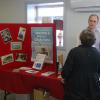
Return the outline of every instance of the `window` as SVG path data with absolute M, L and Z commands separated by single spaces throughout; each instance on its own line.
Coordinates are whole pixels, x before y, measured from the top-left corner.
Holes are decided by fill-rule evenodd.
M 43 23 L 45 18 L 45 22 L 46 21 L 53 23 L 55 19 L 56 20 L 59 20 L 57 21 L 62 20 L 63 22 L 63 2 L 60 2 L 56 3 L 52 3 L 38 4 L 27 4 L 27 23 Z M 57 29 L 56 32 L 56 46 L 59 47 L 63 47 L 63 29 Z

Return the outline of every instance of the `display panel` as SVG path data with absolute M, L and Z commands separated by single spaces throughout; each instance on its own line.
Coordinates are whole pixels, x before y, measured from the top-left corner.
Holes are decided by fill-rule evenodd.
M 0 23 L 0 59 L 1 57 L 0 62 L 0 69 L 3 68 L 17 67 L 15 68 L 25 66 L 30 66 L 32 65 L 31 58 L 31 37 L 29 25 L 24 23 Z
M 55 24 L 51 23 L 52 24 L 34 24 L 16 23 L 1 23 L 0 26 L 0 58 L 0 68 L 1 68 L 5 66 L 5 68 L 10 67 L 16 67 L 29 66 L 31 67 L 33 65 L 34 61 L 31 61 L 32 56 L 34 58 L 36 54 L 35 53 L 41 52 L 47 55 L 47 59 L 43 67 L 43 69 L 47 70 L 51 70 L 56 71 L 56 42 L 55 38 L 56 35 Z M 12 54 L 12 56 L 9 56 L 9 54 Z M 9 57 L 13 59 L 8 59 Z M 32 35 L 32 39 L 31 37 Z
M 31 31 L 32 43 L 32 58 L 35 59 L 37 54 L 40 53 L 41 54 L 45 54 L 46 56 L 46 62 L 49 63 L 53 63 L 53 38 L 52 34 L 53 30 L 52 27 L 31 27 Z
M 36 24 L 35 26 L 31 27 L 31 34 L 32 44 L 31 42 L 32 50 L 32 61 L 34 61 L 36 57 L 36 55 L 40 53 L 41 54 L 45 54 L 46 56 L 45 65 L 48 66 L 48 70 L 50 68 L 51 70 L 53 66 L 55 70 L 56 68 L 56 28 L 55 24 L 50 24 L 50 23 L 48 24 Z

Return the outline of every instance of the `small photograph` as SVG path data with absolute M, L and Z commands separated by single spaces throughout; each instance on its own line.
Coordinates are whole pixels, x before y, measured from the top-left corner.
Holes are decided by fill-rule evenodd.
M 42 64 L 41 63 L 37 63 L 35 64 L 36 68 L 40 68 Z
M 27 56 L 25 53 L 17 53 L 16 56 L 16 61 L 22 62 L 26 62 Z
M 45 62 L 48 63 L 52 63 L 53 62 L 53 58 L 52 49 L 48 46 L 38 46 L 36 47 L 35 48 L 35 52 L 36 54 L 40 53 L 41 54 L 45 54 L 46 56 Z M 34 61 L 34 58 L 33 59 Z
M 54 20 L 54 22 L 56 25 L 56 29 L 59 30 L 63 30 L 63 20 Z
M 44 55 L 49 56 L 49 52 L 47 48 L 43 47 L 41 48 L 40 49 L 40 53 L 42 54 L 46 54 Z
M 43 66 L 43 63 L 41 62 L 35 62 L 33 66 L 34 69 L 41 70 Z
M 37 53 L 44 54 L 47 56 L 49 56 L 49 51 L 50 53 L 49 48 L 50 47 L 44 46 L 37 46 L 35 49 Z
M 14 62 L 13 54 L 7 54 L 9 55 L 1 56 L 1 60 L 2 64 L 3 65 L 13 62 Z
M 11 50 L 22 50 L 22 42 L 11 42 Z
M 19 28 L 18 38 L 16 39 L 24 41 L 26 30 L 26 28 L 22 27 Z
M 10 35 L 10 31 L 7 27 L 6 29 L 0 31 L 0 33 L 5 43 L 11 42 L 12 40 L 11 33 Z

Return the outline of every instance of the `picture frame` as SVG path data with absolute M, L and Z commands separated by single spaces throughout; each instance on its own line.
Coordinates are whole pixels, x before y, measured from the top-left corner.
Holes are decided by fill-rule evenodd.
M 25 38 L 26 28 L 22 27 L 20 27 L 19 30 L 17 39 L 20 40 L 24 41 Z
M 22 62 L 26 62 L 27 58 L 27 54 L 23 53 L 17 53 L 16 56 L 16 60 L 14 61 Z
M 22 50 L 22 42 L 11 42 L 11 50 Z
M 52 21 L 56 24 L 56 30 L 63 30 L 63 20 L 56 19 Z
M 5 44 L 6 42 L 6 44 L 12 41 L 11 33 L 10 32 L 9 28 L 7 28 L 0 31 L 1 36 L 4 41 Z
M 4 56 L 1 56 L 1 61 L 2 65 L 8 64 L 9 63 L 14 62 L 13 54 L 12 53 Z

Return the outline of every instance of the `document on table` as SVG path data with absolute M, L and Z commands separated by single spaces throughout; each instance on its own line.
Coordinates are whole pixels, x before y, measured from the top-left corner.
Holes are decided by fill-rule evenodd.
M 48 71 L 41 74 L 43 76 L 49 76 L 55 73 L 56 72 L 50 71 Z
M 28 71 L 24 71 L 28 73 L 35 74 L 39 72 L 40 71 L 32 70 L 26 70 Z

